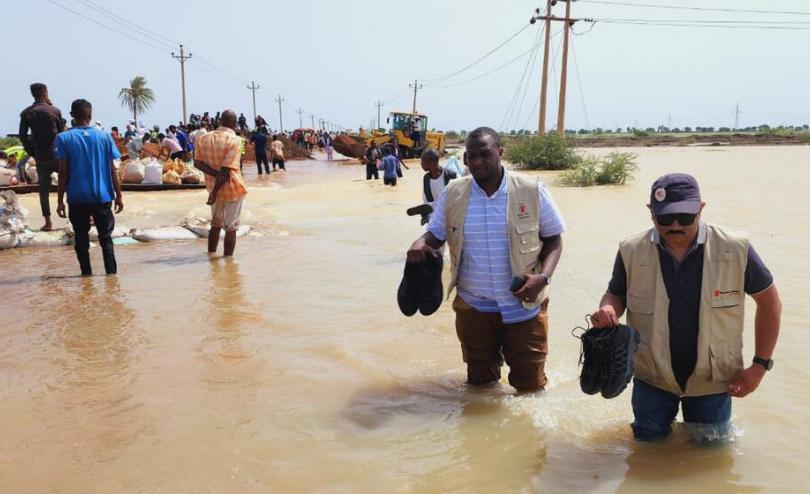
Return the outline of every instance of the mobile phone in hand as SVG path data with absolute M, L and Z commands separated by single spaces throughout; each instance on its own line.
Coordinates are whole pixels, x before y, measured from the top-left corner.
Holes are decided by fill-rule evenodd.
M 524 286 L 528 279 L 524 276 L 517 276 L 514 277 L 510 286 L 510 292 L 514 293 L 520 290 Z

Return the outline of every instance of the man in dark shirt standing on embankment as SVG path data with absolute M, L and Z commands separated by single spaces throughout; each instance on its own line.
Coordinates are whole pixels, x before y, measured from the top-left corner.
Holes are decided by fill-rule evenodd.
M 20 116 L 19 137 L 27 153 L 35 159 L 38 178 L 41 210 L 45 223 L 41 230 L 46 231 L 52 230 L 52 223 L 50 217 L 49 195 L 51 182 L 51 174 L 58 170 L 58 164 L 54 154 L 54 144 L 57 133 L 64 131 L 64 122 L 60 110 L 51 104 L 48 94 L 47 85 L 40 83 L 33 83 L 30 87 L 31 93 L 34 98 L 34 103 L 22 111 Z M 29 137 L 29 128 L 32 133 Z

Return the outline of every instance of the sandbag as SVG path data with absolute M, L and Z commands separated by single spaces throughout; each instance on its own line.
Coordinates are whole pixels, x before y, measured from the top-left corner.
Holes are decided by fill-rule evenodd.
M 174 226 L 172 227 L 164 227 L 148 229 L 140 229 L 136 228 L 130 231 L 130 236 L 135 239 L 142 242 L 176 241 L 183 240 L 195 240 L 199 237 L 187 229 L 180 226 Z
M 178 159 L 173 160 L 168 160 L 163 163 L 163 174 L 165 175 L 167 172 L 172 171 L 176 172 L 180 176 L 186 168 L 184 164 Z
M 177 172 L 173 170 L 169 170 L 163 174 L 162 179 L 163 184 L 169 184 L 178 185 L 182 183 L 181 176 Z
M 47 247 L 71 245 L 73 242 L 73 236 L 71 231 L 64 229 L 59 230 L 47 231 L 38 231 L 26 230 L 19 235 L 19 242 L 18 247 Z
M 4 168 L 0 168 L 0 186 L 12 185 L 16 185 L 16 171 L 13 169 Z
M 145 167 L 139 160 L 129 162 L 125 162 L 122 166 L 121 175 L 121 181 L 124 183 L 128 183 L 139 184 L 143 182 L 145 175 Z
M 190 168 L 186 168 L 180 176 L 182 183 L 187 184 L 199 184 L 204 183 L 204 176 L 203 172 L 197 169 Z
M 208 238 L 210 231 L 210 220 L 201 218 L 191 219 L 186 218 L 181 224 L 182 227 L 192 232 L 200 238 Z M 252 230 L 252 227 L 248 225 L 241 225 L 237 230 L 237 238 L 244 236 Z
M 153 162 L 145 165 L 144 168 L 144 176 L 142 184 L 155 185 L 159 185 L 162 183 L 163 167 L 160 163 Z
M 39 177 L 34 159 L 29 159 L 25 166 L 25 172 L 28 178 L 28 184 L 38 184 Z
M 0 191 L 0 197 L 3 201 L 0 204 L 0 249 L 6 249 L 16 247 L 19 243 L 19 237 L 25 230 L 24 219 L 27 214 L 25 208 L 19 206 L 16 193 L 10 190 Z
M 121 226 L 115 226 L 110 236 L 114 239 L 128 236 L 131 229 Z M 92 226 L 89 232 L 89 238 L 91 241 L 98 242 L 98 234 L 97 230 L 95 226 Z

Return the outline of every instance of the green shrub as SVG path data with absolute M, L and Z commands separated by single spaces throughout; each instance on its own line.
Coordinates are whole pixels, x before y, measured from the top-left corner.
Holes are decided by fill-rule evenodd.
M 0 137 L 0 150 L 2 150 L 12 146 L 20 145 L 21 143 L 19 139 L 12 137 Z
M 537 170 L 564 170 L 573 168 L 581 159 L 568 144 L 566 140 L 555 134 L 547 134 L 542 136 L 535 136 L 517 139 L 514 144 L 508 145 L 505 154 L 506 160 L 520 167 Z
M 637 156 L 632 153 L 612 152 L 602 160 L 602 167 L 601 172 L 597 178 L 597 185 L 624 185 L 627 181 L 632 180 L 638 167 L 635 161 Z
M 594 157 L 591 156 L 583 159 L 571 169 L 565 172 L 559 177 L 558 182 L 561 185 L 586 187 L 595 185 L 599 174 L 599 161 Z
M 560 185 L 586 187 L 596 185 L 623 185 L 628 181 L 632 180 L 638 167 L 635 161 L 636 155 L 632 153 L 613 152 L 601 160 L 592 156 L 583 159 L 574 168 L 563 173 L 558 181 Z
M 802 132 L 798 134 L 798 140 L 803 143 L 810 143 L 810 132 Z
M 636 137 L 648 137 L 652 134 L 649 131 L 640 129 L 633 129 L 633 135 Z

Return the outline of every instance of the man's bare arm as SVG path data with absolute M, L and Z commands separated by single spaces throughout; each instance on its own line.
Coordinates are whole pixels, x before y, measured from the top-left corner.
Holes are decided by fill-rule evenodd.
M 526 281 L 520 289 L 514 293 L 514 296 L 520 300 L 528 301 L 535 300 L 539 295 L 543 288 L 548 284 L 546 279 L 550 279 L 554 272 L 561 256 L 562 250 L 562 239 L 561 235 L 549 236 L 541 239 L 543 246 L 539 255 L 542 271 L 548 278 L 545 277 L 540 274 L 524 273 Z
M 124 208 L 122 192 L 118 171 L 115 166 L 114 160 L 110 160 L 110 171 L 115 193 L 115 198 L 114 202 L 115 206 L 115 213 L 119 213 L 123 211 Z
M 430 232 L 426 232 L 414 241 L 407 253 L 407 262 L 416 263 L 423 262 L 428 255 L 435 257 L 439 255 L 438 251 L 444 243 L 444 241 L 438 239 Z
M 626 308 L 626 303 L 624 298 L 607 291 L 603 296 L 599 304 L 599 309 L 591 315 L 591 322 L 594 328 L 606 328 L 613 327 L 619 324 L 619 320 L 622 316 Z
M 59 166 L 57 192 L 57 197 L 58 201 L 57 206 L 57 213 L 59 217 L 66 218 L 65 210 L 64 197 L 69 174 L 69 161 L 66 159 L 58 159 Z
M 773 285 L 767 289 L 752 296 L 757 305 L 755 316 L 755 355 L 764 359 L 771 359 L 776 344 L 780 328 L 781 311 L 782 307 L 776 287 Z M 729 384 L 729 392 L 732 396 L 741 398 L 756 390 L 765 374 L 766 369 L 758 364 L 752 364 L 747 368 L 737 373 Z

